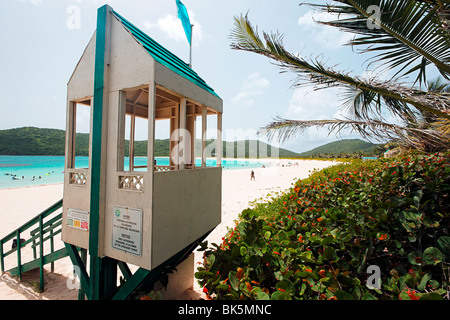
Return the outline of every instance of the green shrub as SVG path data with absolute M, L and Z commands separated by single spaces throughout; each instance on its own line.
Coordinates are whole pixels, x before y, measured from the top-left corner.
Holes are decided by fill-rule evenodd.
M 195 275 L 210 297 L 216 299 L 363 299 L 442 299 L 449 296 L 449 278 L 450 248 L 448 198 L 450 183 L 449 155 L 435 154 L 374 161 L 356 162 L 334 166 L 312 174 L 310 178 L 296 182 L 291 190 L 268 202 L 243 211 L 237 224 L 223 239 L 222 243 L 205 250 L 203 264 Z M 380 282 L 370 282 L 372 275 L 370 266 L 376 266 L 380 272 Z

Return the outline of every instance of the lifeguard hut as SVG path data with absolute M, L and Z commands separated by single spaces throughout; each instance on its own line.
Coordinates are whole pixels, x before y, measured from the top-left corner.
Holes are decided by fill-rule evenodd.
M 223 101 L 206 82 L 184 62 L 137 28 L 107 5 L 98 9 L 97 28 L 68 82 L 67 99 L 66 159 L 64 183 L 62 238 L 73 262 L 78 268 L 82 289 L 89 299 L 123 299 L 141 283 L 169 264 L 175 263 L 191 252 L 221 221 L 221 128 Z M 76 123 L 77 108 L 84 105 L 90 108 L 89 164 L 87 168 L 76 166 Z M 170 165 L 154 165 L 155 122 L 162 119 L 170 119 Z M 146 165 L 136 165 L 134 154 L 134 124 L 136 118 L 146 119 L 148 134 Z M 217 130 L 216 167 L 206 167 L 206 138 L 207 118 L 211 115 L 217 115 Z M 202 122 L 202 162 L 196 165 L 195 161 L 197 117 Z M 118 267 L 127 281 L 120 289 L 116 287 Z M 126 115 L 130 118 L 129 142 L 125 139 Z M 140 267 L 133 275 L 127 263 Z M 125 155 L 126 145 L 129 144 L 129 161 Z M 86 252 L 90 258 L 88 267 Z

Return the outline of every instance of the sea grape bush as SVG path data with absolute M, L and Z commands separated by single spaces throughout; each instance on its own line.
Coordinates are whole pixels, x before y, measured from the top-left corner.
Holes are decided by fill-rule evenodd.
M 449 154 L 434 154 L 430 155 L 413 155 L 392 159 L 372 161 L 357 161 L 332 167 L 312 174 L 310 178 L 296 182 L 290 190 L 266 203 L 261 203 L 252 208 L 243 211 L 235 227 L 229 230 L 221 243 L 205 249 L 204 260 L 195 275 L 209 297 L 213 299 L 299 299 L 303 300 L 380 299 L 449 299 L 450 237 L 449 233 L 450 215 L 448 211 L 450 180 Z M 381 277 L 381 288 L 374 287 L 367 284 L 369 266 L 378 266 Z

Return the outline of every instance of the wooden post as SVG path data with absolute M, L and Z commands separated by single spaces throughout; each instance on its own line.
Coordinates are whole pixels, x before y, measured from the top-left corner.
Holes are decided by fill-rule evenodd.
M 4 241 L 0 240 L 0 273 L 1 271 L 0 275 L 3 275 L 5 268 L 4 269 L 4 264 L 3 247 L 3 242 Z
M 129 150 L 129 171 L 134 171 L 134 149 L 135 131 L 135 114 L 131 115 L 130 126 L 130 131 Z
M 185 169 L 186 162 L 185 164 L 185 162 L 188 156 L 187 153 L 188 149 L 187 148 L 188 145 L 186 139 L 186 98 L 182 97 L 180 102 L 179 125 L 178 136 L 180 140 L 180 135 L 182 138 L 182 142 L 179 141 L 178 146 L 181 144 L 181 148 L 182 156 L 180 156 L 180 150 L 177 151 L 179 170 L 181 170 Z
M 148 129 L 147 162 L 147 172 L 150 172 L 149 177 L 153 177 L 152 173 L 155 171 L 154 160 L 154 150 L 155 132 L 156 110 L 156 89 L 154 83 L 149 83 L 148 106 Z M 152 186 L 154 181 L 151 181 Z
M 206 142 L 207 118 L 207 107 L 204 105 L 202 105 L 202 160 L 201 167 L 204 168 L 206 167 Z
M 217 167 L 221 167 L 222 161 L 222 117 L 222 113 L 217 113 L 217 134 L 216 153 L 216 159 Z
M 43 218 L 42 214 L 40 215 L 39 216 L 39 233 L 40 261 L 40 288 L 41 292 L 44 291 L 44 248 L 43 223 Z
M 118 148 L 117 149 L 117 171 L 124 171 L 124 161 L 125 139 L 125 130 L 126 124 L 125 126 L 126 110 L 126 91 L 119 91 L 118 118 L 118 135 L 117 140 L 118 138 L 117 144 Z
M 170 146 L 169 155 L 171 171 L 173 167 L 176 170 L 178 170 L 178 166 L 175 162 L 174 164 L 172 154 L 173 153 L 177 154 L 179 150 L 178 149 L 179 136 L 175 133 L 179 132 L 177 130 L 179 122 L 179 109 L 178 105 L 177 107 L 171 109 L 170 128 Z
M 111 6 L 105 5 L 98 9 L 96 36 L 95 65 L 94 70 L 94 90 L 92 114 L 91 149 L 92 149 L 91 158 L 92 163 L 91 170 L 91 176 L 89 224 L 89 243 L 90 263 L 89 292 L 88 296 L 95 300 L 101 299 L 105 294 L 102 290 L 102 259 L 104 235 L 103 227 L 105 210 L 106 176 L 106 150 L 107 126 L 108 90 L 108 76 L 110 63 L 112 10 Z M 116 281 L 116 279 L 110 279 L 109 281 Z
M 76 124 L 77 106 L 76 102 L 71 101 L 70 103 L 69 101 L 70 106 L 69 107 L 69 129 L 67 135 L 68 133 L 69 139 L 69 151 L 68 149 L 69 154 L 67 155 L 68 163 L 68 168 L 75 168 L 75 155 L 76 133 Z
M 21 257 L 21 250 L 20 233 L 20 229 L 18 229 L 16 233 L 17 252 L 17 256 L 18 268 L 19 281 L 22 281 L 22 274 Z
M 196 157 L 195 159 L 196 141 L 196 123 L 195 106 L 192 108 L 194 109 L 192 113 L 187 118 L 187 129 L 190 135 L 190 141 L 186 142 L 190 144 L 190 162 L 192 166 L 192 169 L 195 169 L 195 163 Z

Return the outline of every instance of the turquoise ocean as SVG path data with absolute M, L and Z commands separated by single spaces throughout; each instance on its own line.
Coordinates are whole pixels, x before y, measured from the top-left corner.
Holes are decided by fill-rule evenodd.
M 64 182 L 64 170 L 65 160 L 64 156 L 0 156 L 0 189 L 7 188 L 13 188 L 40 185 L 52 184 Z M 261 167 L 262 163 L 255 160 L 240 160 L 222 159 L 222 166 L 225 170 L 232 169 L 254 168 Z M 88 167 L 88 157 L 76 157 L 76 168 L 84 168 Z M 169 165 L 169 157 L 156 157 L 157 165 Z M 135 157 L 135 165 L 146 165 L 147 157 Z M 216 159 L 207 159 L 207 166 L 216 166 Z M 124 162 L 126 172 L 128 169 L 128 158 L 126 157 Z M 201 159 L 197 158 L 196 165 L 201 166 Z

